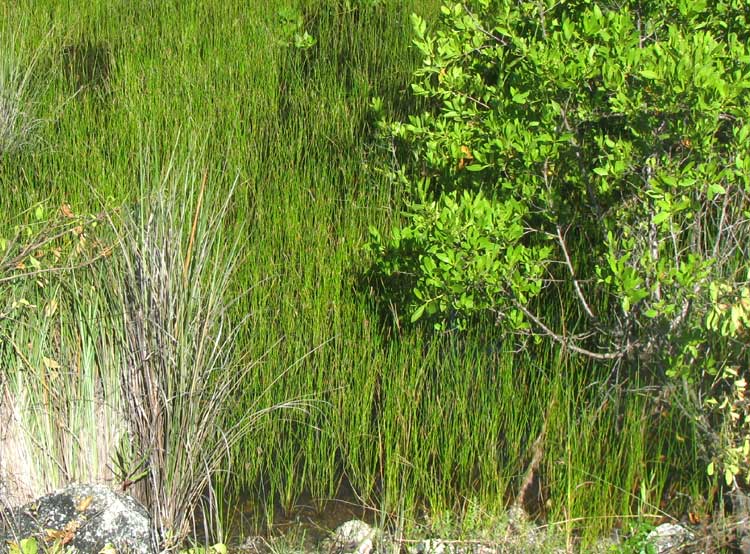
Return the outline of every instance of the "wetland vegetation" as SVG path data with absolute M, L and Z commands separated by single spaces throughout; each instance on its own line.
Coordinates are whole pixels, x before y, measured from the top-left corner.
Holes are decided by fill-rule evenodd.
M 746 246 L 748 158 L 733 157 L 738 181 L 687 197 L 706 206 L 707 241 L 722 233 L 729 196 L 738 208 L 730 237 L 736 243 L 714 284 L 705 310 L 696 317 L 705 333 L 717 331 L 710 348 L 695 341 L 693 357 L 670 351 L 672 365 L 655 355 L 587 356 L 592 347 L 621 347 L 613 321 L 637 343 L 675 315 L 646 281 L 635 283 L 623 251 L 642 248 L 627 241 L 641 233 L 632 211 L 618 215 L 629 229 L 602 272 L 590 257 L 594 235 L 571 233 L 563 262 L 542 267 L 541 246 L 507 279 L 528 313 L 501 294 L 467 300 L 465 278 L 419 265 L 439 242 L 423 223 L 453 208 L 414 192 L 419 175 L 458 189 L 508 153 L 455 143 L 441 150 L 439 132 L 453 116 L 440 112 L 443 80 L 463 85 L 446 41 L 486 14 L 486 0 L 457 16 L 437 0 L 229 0 L 197 2 L 20 0 L 0 3 L 0 388 L 0 501 L 25 500 L 72 481 L 109 482 L 143 500 L 158 523 L 165 549 L 176 547 L 198 527 L 216 542 L 229 528 L 252 534 L 280 517 L 323 510 L 344 491 L 378 521 L 409 528 L 449 521 L 458 529 L 467 513 L 492 521 L 514 504 L 584 546 L 613 531 L 675 519 L 706 523 L 731 503 L 723 495 L 747 487 L 742 437 L 748 432 L 703 416 L 703 394 L 739 387 L 747 368 Z M 716 150 L 747 147 L 747 93 L 719 108 Z M 619 179 L 639 146 L 602 140 L 596 176 Z M 662 224 L 688 209 L 663 181 L 650 221 L 661 245 L 671 234 Z M 698 298 L 679 292 L 698 285 L 679 272 L 704 271 L 679 261 L 662 289 L 695 306 Z M 689 136 L 660 137 L 660 147 L 675 157 L 697 151 L 702 126 Z M 543 275 L 564 282 L 572 264 L 590 280 L 533 289 Z M 598 190 L 607 210 L 630 204 L 627 190 Z M 708 351 L 722 353 L 735 376 L 696 363 Z M 461 140 L 485 139 L 482 114 L 472 113 Z M 591 339 L 581 299 L 584 294 L 600 317 L 593 328 L 611 333 Z M 549 240 L 508 226 L 521 242 L 499 248 L 537 247 Z M 534 200 L 518 218 L 563 235 L 536 217 Z M 507 113 L 519 113 L 536 92 L 517 92 Z M 533 160 L 507 170 L 517 178 L 542 166 Z M 502 318 L 479 310 L 489 297 L 505 310 Z M 444 49 L 430 55 L 430 34 L 441 29 Z M 747 416 L 747 402 L 730 396 L 728 401 L 740 419 Z M 559 194 L 583 202 L 585 194 L 568 182 Z M 457 256 L 482 250 L 489 243 L 456 246 Z M 254 518 L 238 517 L 236 507 L 249 498 Z M 408 229 L 415 242 L 405 246 L 393 229 Z M 744 32 L 739 16 L 725 38 Z M 473 66 L 485 84 L 497 77 Z M 748 74 L 746 58 L 732 70 Z M 431 300 L 455 292 L 449 304 Z M 573 153 L 557 168 L 575 166 Z M 575 135 L 587 141 L 585 121 Z M 484 291 L 496 283 L 482 275 Z

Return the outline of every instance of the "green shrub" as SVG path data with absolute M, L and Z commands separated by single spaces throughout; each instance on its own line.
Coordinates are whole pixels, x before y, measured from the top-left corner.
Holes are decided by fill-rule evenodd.
M 404 210 L 401 224 L 387 234 L 373 227 L 368 247 L 373 257 L 372 275 L 382 284 L 382 296 L 413 322 L 426 320 L 439 330 L 464 329 L 476 318 L 492 318 L 505 336 L 545 338 L 596 360 L 638 361 L 641 368 L 698 383 L 732 365 L 747 371 L 745 349 L 707 328 L 706 319 L 718 302 L 710 294 L 712 283 L 727 283 L 732 290 L 741 290 L 750 239 L 750 49 L 750 13 L 745 2 L 669 0 L 655 2 L 523 1 L 476 0 L 443 6 L 439 27 L 428 31 L 425 21 L 414 15 L 415 44 L 424 57 L 411 88 L 430 108 L 404 121 L 380 122 L 384 136 L 392 141 L 396 154 L 391 174 L 404 187 Z

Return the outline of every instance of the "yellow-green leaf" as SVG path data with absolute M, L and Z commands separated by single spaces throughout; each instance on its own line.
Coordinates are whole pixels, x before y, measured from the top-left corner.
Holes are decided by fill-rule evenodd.
M 56 312 L 58 307 L 58 303 L 54 297 L 46 305 L 44 311 L 45 317 L 49 318 L 53 316 Z
M 734 474 L 728 466 L 725 470 L 724 474 L 725 480 L 727 486 L 731 486 L 734 480 Z
M 414 311 L 410 319 L 411 322 L 413 323 L 420 319 L 422 316 L 426 306 L 426 304 L 423 304 Z
M 43 356 L 42 360 L 44 365 L 48 370 L 51 369 L 58 369 L 61 367 L 57 361 L 51 358 L 45 357 Z

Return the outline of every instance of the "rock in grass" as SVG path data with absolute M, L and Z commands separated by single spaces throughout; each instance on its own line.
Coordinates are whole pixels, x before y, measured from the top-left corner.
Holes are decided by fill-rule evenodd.
M 102 485 L 74 485 L 40 498 L 23 506 L 4 510 L 0 519 L 0 545 L 5 546 L 27 538 L 35 538 L 40 552 L 60 546 L 82 554 L 94 554 L 113 549 L 118 553 L 143 554 L 155 554 L 156 550 L 152 539 L 150 518 L 146 510 L 130 497 L 119 494 Z
M 408 548 L 409 554 L 461 554 L 459 550 L 452 545 L 440 539 L 428 539 L 418 543 L 415 545 Z
M 665 523 L 652 530 L 647 536 L 646 541 L 655 548 L 655 552 L 659 554 L 663 554 L 675 552 L 679 552 L 682 547 L 695 540 L 694 534 L 684 527 L 675 524 Z
M 359 520 L 350 520 L 339 526 L 332 534 L 330 538 L 324 541 L 321 545 L 321 551 L 333 554 L 372 554 L 375 548 L 375 544 L 379 534 L 378 530 Z
M 442 539 L 427 539 L 407 548 L 408 554 L 495 554 L 507 552 L 516 552 L 509 547 L 498 544 L 484 544 L 479 541 L 450 541 Z M 524 548 L 523 552 L 535 552 L 533 549 L 528 550 Z

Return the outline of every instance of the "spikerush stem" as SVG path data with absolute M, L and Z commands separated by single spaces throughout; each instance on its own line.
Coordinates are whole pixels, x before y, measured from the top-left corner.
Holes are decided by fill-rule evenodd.
M 205 188 L 207 182 L 208 170 L 204 168 L 201 185 L 193 219 L 187 253 L 183 265 L 183 280 L 185 285 L 187 284 L 188 274 L 188 269 L 190 265 L 193 247 L 204 196 Z

